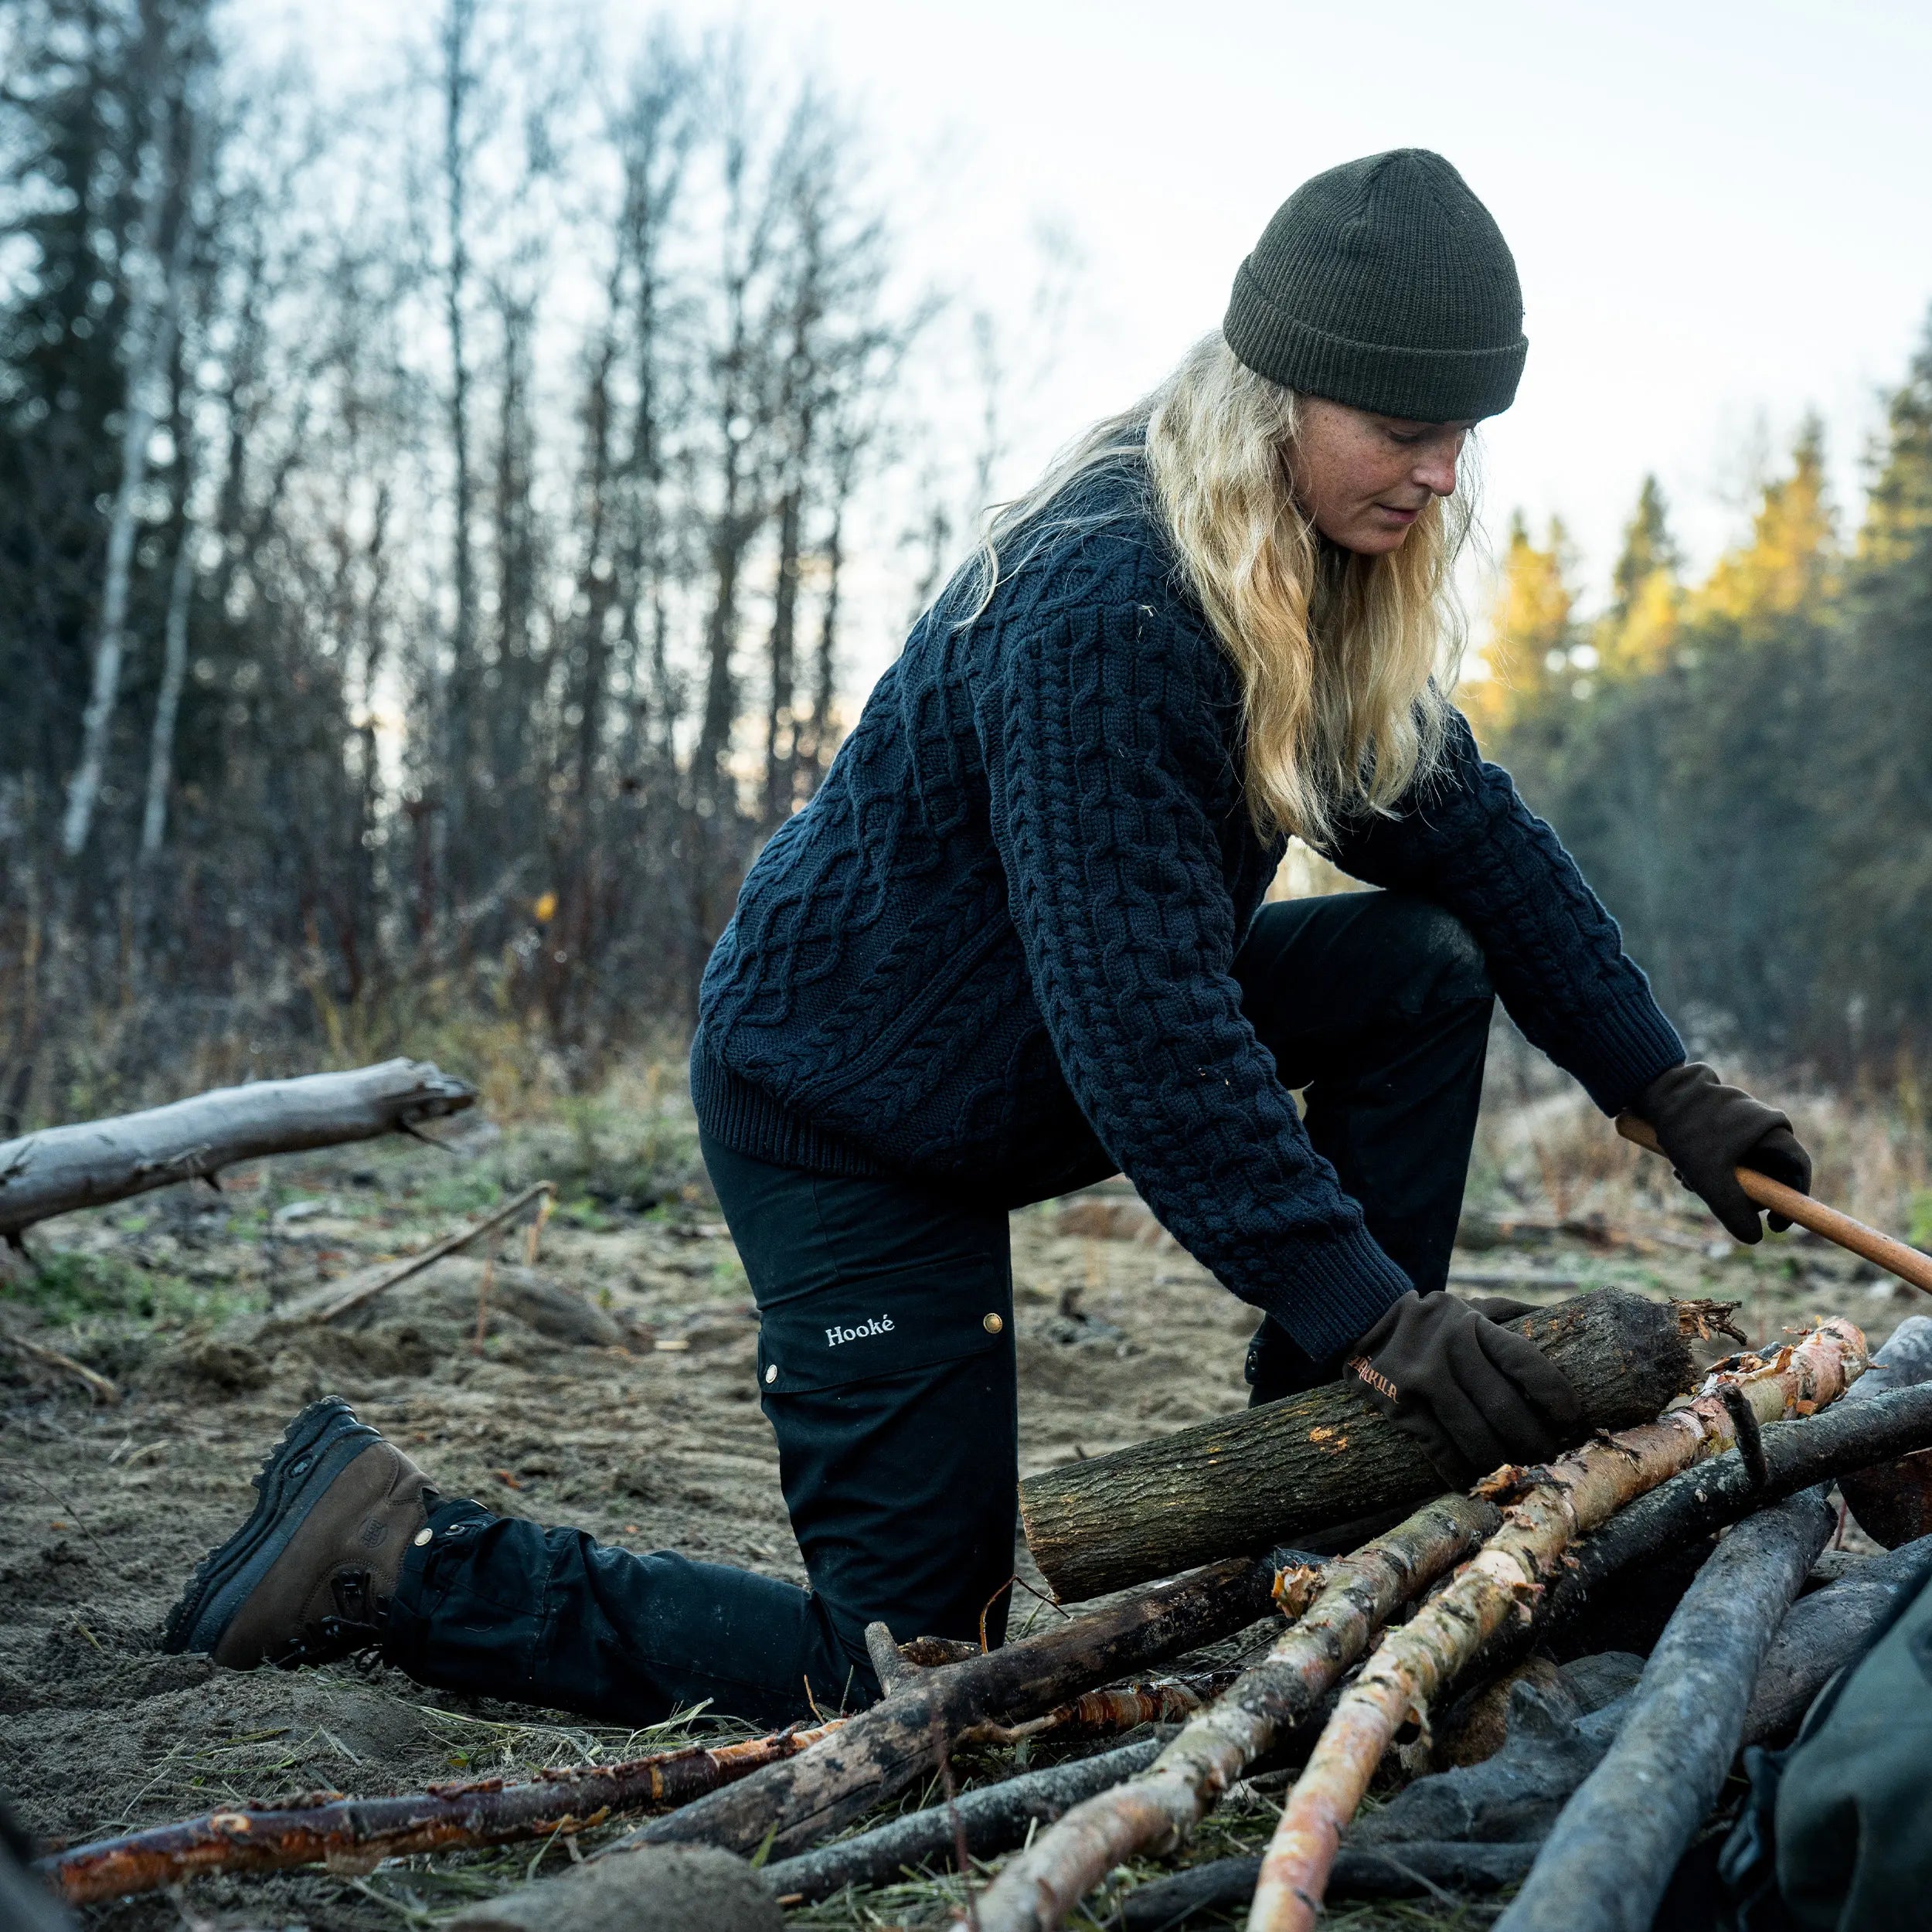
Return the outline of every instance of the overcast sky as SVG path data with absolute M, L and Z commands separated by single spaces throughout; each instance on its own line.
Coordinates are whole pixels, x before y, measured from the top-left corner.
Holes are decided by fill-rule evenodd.
M 1932 299 L 1932 6 L 1876 0 L 1535 5 L 1223 0 L 1213 6 L 1103 0 L 794 0 L 784 5 L 673 0 L 669 10 L 694 26 L 741 22 L 777 63 L 815 65 L 862 109 L 914 270 L 967 291 L 1022 332 L 1039 275 L 1039 225 L 1059 223 L 1083 261 L 1054 379 L 1030 399 L 1002 486 L 1019 488 L 1053 446 L 1151 386 L 1192 338 L 1217 325 L 1233 272 L 1278 202 L 1306 175 L 1349 158 L 1403 144 L 1441 150 L 1491 207 L 1515 251 L 1526 295 L 1529 361 L 1516 406 L 1486 430 L 1486 520 L 1498 537 L 1513 507 L 1567 519 L 1593 583 L 1600 583 L 1644 471 L 1660 474 L 1695 562 L 1706 563 L 1740 527 L 1753 448 L 1780 454 L 1808 406 L 1825 417 L 1842 498 L 1853 500 L 1882 389 L 1899 380 Z M 393 31 L 375 0 L 348 0 L 369 32 L 343 34 L 342 0 L 294 0 L 334 63 L 358 60 Z M 635 41 L 648 10 L 604 4 L 614 51 Z

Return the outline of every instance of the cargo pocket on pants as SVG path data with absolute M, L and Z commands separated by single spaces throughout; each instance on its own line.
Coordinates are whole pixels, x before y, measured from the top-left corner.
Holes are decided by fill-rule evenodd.
M 760 1393 L 771 1395 L 828 1390 L 1011 1348 L 1012 1315 L 1011 1276 L 1003 1270 L 996 1281 L 988 1269 L 978 1268 L 922 1279 L 889 1277 L 855 1282 L 839 1279 L 778 1298 L 761 1308 L 757 1370 Z

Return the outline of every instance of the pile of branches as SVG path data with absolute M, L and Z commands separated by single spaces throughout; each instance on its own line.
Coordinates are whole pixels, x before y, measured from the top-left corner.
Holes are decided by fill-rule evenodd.
M 590 1855 L 602 1883 L 614 1859 L 648 1893 L 651 1847 L 718 1847 L 755 1862 L 767 1911 L 890 1881 L 937 1860 L 962 1869 L 1024 1845 L 971 1902 L 979 1932 L 1057 1927 L 1128 1859 L 1178 1853 L 1217 1801 L 1263 1770 L 1300 1766 L 1266 1857 L 1194 1866 L 1128 1894 L 1122 1922 L 1151 1930 L 1250 1899 L 1250 1927 L 1309 1927 L 1326 1896 L 1522 1887 L 1502 1923 L 1509 1929 L 1647 1925 L 1682 1853 L 1711 1813 L 1740 1744 L 1788 1734 L 1818 1687 L 1866 1641 L 1892 1602 L 1932 1574 L 1932 1537 L 1912 1542 L 1798 1600 L 1835 1524 L 1825 1486 L 1842 1478 L 1882 1516 L 1911 1480 L 1865 1475 L 1932 1447 L 1932 1321 L 1908 1321 L 1872 1365 L 1859 1330 L 1835 1318 L 1773 1352 L 1733 1355 L 1651 1420 L 1597 1434 L 1548 1466 L 1500 1470 L 1468 1495 L 1435 1496 L 1346 1554 L 1325 1560 L 1296 1549 L 1226 1559 L 1138 1589 L 988 1653 L 872 1634 L 886 1694 L 858 1716 L 721 1747 L 372 1801 L 311 1796 L 294 1807 L 247 1806 L 61 1852 L 42 1865 L 55 1890 L 76 1903 L 171 1885 L 196 1872 L 328 1865 L 366 1871 L 385 1858 L 580 1833 L 630 1814 L 648 1821 Z M 1615 1696 L 1584 1699 L 1547 1657 L 1618 1603 L 1672 1611 Z M 964 1747 L 1101 1740 L 1094 1753 L 959 1791 L 952 1760 Z M 1261 1661 L 1216 1677 L 1148 1674 L 1272 1617 L 1279 1628 Z M 1420 1774 L 1373 1818 L 1353 1821 L 1371 1777 L 1392 1764 Z M 920 1785 L 943 1796 L 880 1827 L 839 1837 L 869 1811 Z M 1459 1767 L 1431 1772 L 1447 1746 Z

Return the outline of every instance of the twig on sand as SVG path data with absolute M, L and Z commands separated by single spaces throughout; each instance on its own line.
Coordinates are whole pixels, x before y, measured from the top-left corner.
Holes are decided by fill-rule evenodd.
M 363 1284 L 306 1316 L 306 1320 L 319 1325 L 331 1322 L 360 1307 L 441 1260 L 462 1250 L 515 1219 L 537 1199 L 547 1200 L 555 1190 L 555 1182 L 545 1179 L 533 1184 L 482 1220 L 446 1236 L 376 1281 Z
M 0 1345 L 8 1345 L 29 1360 L 66 1374 L 80 1382 L 96 1400 L 107 1406 L 120 1402 L 121 1393 L 115 1382 L 57 1350 L 25 1338 L 6 1328 L 0 1328 Z

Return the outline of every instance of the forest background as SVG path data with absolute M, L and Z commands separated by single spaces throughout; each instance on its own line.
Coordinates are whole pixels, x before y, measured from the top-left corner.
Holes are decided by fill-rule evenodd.
M 1075 250 L 1049 236 L 1024 329 L 899 268 L 892 207 L 852 105 L 741 32 L 698 39 L 660 26 L 633 62 L 566 35 L 532 42 L 517 9 L 444 0 L 411 58 L 348 101 L 320 97 L 300 68 L 245 60 L 202 0 L 4 0 L 0 31 L 0 1134 L 219 1080 L 402 1050 L 442 1055 L 496 1090 L 593 1085 L 617 1056 L 686 1030 L 699 972 L 751 855 L 818 784 L 859 699 L 852 669 L 907 621 L 964 552 L 1025 396 L 1049 380 Z M 1913 1114 L 1932 1030 L 1932 335 L 1893 394 L 1858 502 L 1835 502 L 1817 425 L 1757 479 L 1748 529 L 1709 572 L 1687 570 L 1658 485 L 1645 481 L 1600 607 L 1592 608 L 1561 524 L 1512 526 L 1482 590 L 1481 662 L 1461 693 L 1488 745 L 1571 845 L 1697 1046 L 1829 1083 L 1877 1085 Z

